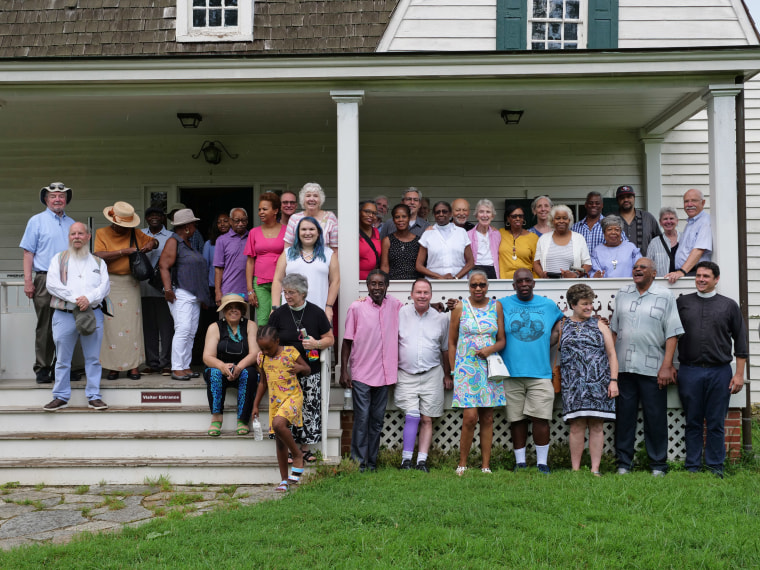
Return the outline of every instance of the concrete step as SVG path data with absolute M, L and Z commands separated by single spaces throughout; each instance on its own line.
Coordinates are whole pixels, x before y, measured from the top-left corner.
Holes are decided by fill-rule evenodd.
M 112 455 L 116 449 L 120 457 L 127 459 L 147 458 L 168 460 L 195 457 L 209 459 L 244 458 L 273 458 L 276 454 L 275 441 L 266 438 L 257 442 L 252 435 L 238 436 L 232 431 L 236 423 L 232 422 L 220 437 L 209 437 L 205 431 L 169 432 L 149 431 L 82 433 L 39 432 L 23 432 L 0 435 L 4 458 L 17 460 L 44 457 L 58 459 L 79 459 L 87 461 L 98 457 Z M 327 449 L 328 456 L 339 456 L 342 430 L 328 430 Z M 321 449 L 320 444 L 311 447 Z
M 210 421 L 208 406 L 164 405 L 138 406 L 110 406 L 107 410 L 97 411 L 90 409 L 84 405 L 79 406 L 73 405 L 55 412 L 45 412 L 41 406 L 32 408 L 25 406 L 0 406 L 0 433 L 10 433 L 27 432 L 32 425 L 42 432 L 72 433 L 133 431 L 138 428 L 142 431 L 172 431 L 176 432 L 195 431 L 207 427 Z M 327 422 L 328 429 L 338 429 L 340 425 L 340 414 L 338 410 L 332 410 L 328 413 Z M 236 414 L 234 408 L 225 408 L 224 424 L 233 427 L 236 423 Z M 268 415 L 266 409 L 261 409 L 260 418 L 262 426 L 268 426 Z
M 96 485 L 103 482 L 110 484 L 144 484 L 147 478 L 155 480 L 162 476 L 167 477 L 173 484 L 277 484 L 281 479 L 275 457 L 261 458 L 247 458 L 243 457 L 221 458 L 188 457 L 171 459 L 104 457 L 85 460 L 40 457 L 19 459 L 0 459 L 0 481 L 15 481 L 22 485 Z M 340 457 L 327 457 L 325 463 L 338 464 Z

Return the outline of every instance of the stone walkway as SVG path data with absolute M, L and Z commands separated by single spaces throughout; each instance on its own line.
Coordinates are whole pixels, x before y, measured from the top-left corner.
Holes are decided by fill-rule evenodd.
M 42 487 L 15 487 L 11 484 L 0 485 L 0 549 L 6 550 L 20 545 L 40 543 L 67 543 L 75 534 L 83 532 L 114 532 L 126 527 L 136 527 L 177 510 L 185 516 L 197 516 L 216 509 L 238 504 L 246 505 L 281 497 L 272 485 L 256 486 L 115 485 Z

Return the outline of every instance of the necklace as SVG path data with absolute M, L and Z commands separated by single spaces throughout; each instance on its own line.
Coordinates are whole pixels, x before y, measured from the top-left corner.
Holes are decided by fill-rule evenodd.
M 309 264 L 314 262 L 315 258 L 313 249 L 312 251 L 307 253 L 302 250 L 301 253 L 301 257 L 304 262 Z
M 69 260 L 69 264 L 79 278 L 82 278 L 85 269 L 87 264 L 86 258 L 82 265 L 78 264 L 72 256 Z
M 241 326 L 242 320 L 238 325 L 237 333 L 233 332 L 228 322 L 226 325 L 229 335 L 231 340 L 232 340 L 236 343 L 242 342 L 242 337 Z
M 513 248 L 512 257 L 513 261 L 518 259 L 516 249 L 516 240 L 521 236 L 514 236 L 514 234 L 512 234 L 513 240 Z
M 302 342 L 303 338 L 301 330 L 302 328 L 302 323 L 305 313 L 305 304 L 302 310 L 296 312 L 301 313 L 300 314 L 300 317 L 297 321 L 295 315 L 296 311 L 295 311 L 289 306 L 290 311 L 295 327 L 298 332 L 299 336 L 299 340 Z

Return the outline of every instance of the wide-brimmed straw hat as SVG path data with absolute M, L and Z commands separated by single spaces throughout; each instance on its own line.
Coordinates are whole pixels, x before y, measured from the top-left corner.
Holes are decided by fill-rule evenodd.
M 135 211 L 134 207 L 130 204 L 126 202 L 119 201 L 112 206 L 107 207 L 102 211 L 107 220 L 116 225 L 127 228 L 137 227 L 141 222 L 139 215 Z
M 48 192 L 66 192 L 66 204 L 68 205 L 72 198 L 72 189 L 67 187 L 61 182 L 53 182 L 47 187 L 41 188 L 40 193 L 40 200 L 43 205 L 47 205 L 45 199 Z
M 222 312 L 228 305 L 233 304 L 239 304 L 243 306 L 243 313 L 245 313 L 247 308 L 247 304 L 243 296 L 238 294 L 233 293 L 231 294 L 227 294 L 222 297 L 220 305 L 216 312 Z
M 191 209 L 182 209 L 175 212 L 173 217 L 172 222 L 175 227 L 183 225 L 189 223 L 199 221 L 200 219 L 196 217 Z

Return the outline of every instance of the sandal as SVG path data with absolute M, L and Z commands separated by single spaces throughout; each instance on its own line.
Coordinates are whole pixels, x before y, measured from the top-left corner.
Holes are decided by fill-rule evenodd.
M 602 473 L 599 471 L 591 471 L 592 475 L 596 477 L 602 477 Z
M 481 470 L 482 473 L 491 474 L 492 474 L 492 471 L 487 467 L 482 467 Z
M 317 461 L 317 459 L 316 455 L 314 455 L 310 449 L 306 449 L 308 450 L 302 450 L 304 463 L 305 462 L 307 462 L 311 463 Z
M 250 433 L 250 429 L 246 423 L 241 420 L 237 420 L 237 426 L 236 431 L 237 435 L 241 435 L 242 436 L 246 435 Z
M 284 480 L 276 487 L 275 492 L 277 492 L 284 493 L 289 491 L 289 484 L 288 480 Z
M 221 431 L 222 421 L 212 421 L 208 430 L 207 429 L 207 434 L 212 437 L 217 437 L 221 435 Z
M 461 476 L 467 471 L 468 467 L 466 466 L 458 466 L 456 469 L 456 475 Z
M 288 479 L 288 482 L 292 484 L 299 484 L 301 477 L 304 472 L 304 468 L 292 468 L 291 474 Z

